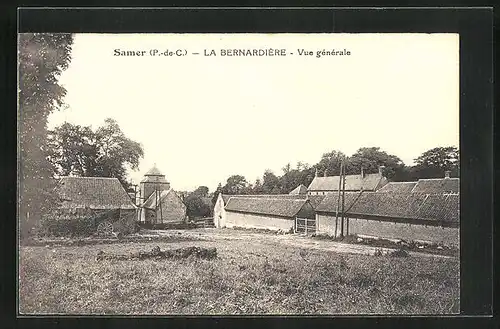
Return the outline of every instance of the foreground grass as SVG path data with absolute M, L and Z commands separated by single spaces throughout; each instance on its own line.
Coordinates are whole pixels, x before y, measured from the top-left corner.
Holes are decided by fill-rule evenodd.
M 261 242 L 231 241 L 213 242 L 197 242 L 161 243 L 134 243 L 115 245 L 77 246 L 51 248 L 41 247 L 21 247 L 20 252 L 20 283 L 19 300 L 21 313 L 110 314 L 277 314 L 396 313 L 429 314 L 458 313 L 459 309 L 459 260 L 422 257 L 394 258 L 386 256 L 346 255 L 265 244 Z M 97 250 L 118 253 L 150 249 L 157 245 L 164 249 L 189 246 L 216 247 L 218 252 L 217 260 L 195 260 L 95 261 Z

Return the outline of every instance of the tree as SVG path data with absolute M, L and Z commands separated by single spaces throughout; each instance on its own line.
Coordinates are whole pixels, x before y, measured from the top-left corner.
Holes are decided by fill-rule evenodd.
M 201 196 L 194 193 L 189 194 L 184 200 L 186 207 L 186 211 L 188 216 L 192 218 L 193 217 L 206 217 L 210 216 L 211 212 L 211 207 L 205 202 L 203 200 Z
M 219 183 L 214 193 L 213 194 L 212 201 L 212 205 L 215 206 L 218 197 L 220 193 L 224 193 L 223 192 L 222 184 L 220 183 Z
M 417 158 L 415 160 L 416 165 L 412 169 L 412 173 L 415 179 L 422 178 L 431 178 L 444 177 L 445 171 L 451 171 L 451 175 L 455 176 L 459 176 L 459 152 L 458 148 L 451 146 L 446 147 L 436 147 L 424 152 Z
M 316 166 L 318 170 L 319 175 L 324 175 L 325 171 L 327 171 L 327 175 L 330 176 L 339 175 L 340 169 L 340 165 L 342 161 L 347 159 L 347 156 L 343 153 L 339 151 L 334 150 L 323 154 L 321 159 Z
M 363 169 L 364 173 L 377 173 L 379 166 L 385 166 L 384 173 L 388 178 L 393 179 L 399 175 L 400 177 L 405 169 L 404 164 L 401 159 L 394 155 L 391 155 L 382 150 L 378 147 L 362 147 L 347 160 L 346 167 L 346 174 L 357 174 L 361 173 L 361 169 Z
M 142 146 L 138 143 L 126 137 L 114 119 L 106 119 L 104 126 L 98 128 L 95 132 L 89 127 L 85 127 L 65 123 L 50 132 L 49 138 L 52 151 L 49 158 L 55 167 L 58 175 L 72 175 L 84 177 L 114 177 L 119 179 L 122 184 L 127 189 L 130 184 L 127 180 L 127 166 L 134 170 L 138 168 L 140 158 L 142 158 L 144 154 Z
M 245 177 L 240 175 L 233 175 L 228 178 L 226 183 L 223 187 L 222 189 L 223 193 L 228 194 L 244 194 L 248 192 L 247 187 L 248 187 L 248 183 Z
M 205 186 L 199 186 L 196 190 L 192 192 L 192 193 L 201 197 L 207 197 L 209 193 L 209 188 Z
M 24 33 L 18 35 L 19 89 L 18 95 L 19 107 L 18 133 L 19 143 L 19 215 L 21 234 L 21 238 L 27 237 L 36 221 L 58 203 L 54 192 L 55 184 L 53 177 L 53 168 L 48 160 L 47 129 L 47 121 L 49 114 L 56 110 L 63 108 L 66 91 L 58 82 L 61 73 L 66 70 L 71 60 L 71 52 L 73 41 L 73 35 L 66 33 Z
M 263 194 L 277 194 L 281 193 L 281 189 L 279 185 L 279 179 L 270 169 L 266 170 L 263 176 L 262 189 Z

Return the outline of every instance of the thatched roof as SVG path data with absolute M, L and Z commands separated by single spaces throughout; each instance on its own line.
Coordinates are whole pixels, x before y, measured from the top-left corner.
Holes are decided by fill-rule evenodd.
M 459 193 L 460 189 L 460 178 L 437 178 L 435 179 L 419 179 L 416 185 L 411 192 L 420 193 Z
M 346 214 L 351 215 L 377 216 L 382 217 L 431 220 L 454 222 L 459 222 L 459 195 L 428 194 L 414 193 L 394 193 L 388 192 L 366 193 L 351 193 L 345 193 L 345 206 Z M 316 209 L 319 212 L 336 213 L 338 196 L 334 194 L 328 194 L 323 200 Z
M 362 190 L 369 191 L 374 191 L 386 184 L 387 180 L 384 176 L 379 173 L 372 174 L 366 174 L 362 176 L 360 175 L 345 175 L 345 191 L 358 191 Z M 339 184 L 340 176 L 334 176 L 320 177 L 316 176 L 308 187 L 308 191 L 339 191 Z
M 412 191 L 415 186 L 416 186 L 417 182 L 390 182 L 377 191 L 380 192 L 385 192 L 404 193 L 408 193 Z
M 61 208 L 79 208 L 102 209 L 135 209 L 136 207 L 127 193 L 117 178 L 93 177 L 61 177 L 59 180 L 58 193 L 62 201 Z
M 255 197 L 257 198 L 232 196 L 225 207 L 226 211 L 231 211 L 256 214 L 275 216 L 286 217 L 292 218 L 298 213 L 307 201 L 306 199 L 280 198 L 269 198 Z

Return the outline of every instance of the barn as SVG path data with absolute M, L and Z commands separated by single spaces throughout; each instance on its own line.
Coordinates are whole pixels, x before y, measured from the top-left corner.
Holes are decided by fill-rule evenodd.
M 295 229 L 296 218 L 302 218 L 313 219 L 315 215 L 313 207 L 308 199 L 286 198 L 274 197 L 243 197 L 233 196 L 228 199 L 225 209 L 226 215 L 226 227 L 233 227 L 252 228 L 274 230 L 290 231 Z
M 357 191 L 374 192 L 378 190 L 388 183 L 388 179 L 383 175 L 383 166 L 379 166 L 379 172 L 375 173 L 367 174 L 362 171 L 359 175 L 345 175 L 345 191 Z M 340 184 L 340 176 L 329 176 L 321 177 L 316 175 L 307 189 L 309 195 L 324 195 L 332 193 L 337 193 L 339 190 Z
M 408 193 L 380 192 L 375 193 L 351 192 L 345 192 L 345 198 L 344 215 L 346 219 L 342 228 L 340 220 L 341 212 L 339 207 L 339 216 L 337 232 L 335 228 L 338 197 L 334 194 L 327 195 L 316 209 L 317 232 L 338 236 L 343 228 L 344 235 L 354 235 L 434 243 L 459 246 L 459 195 L 438 193 L 430 194 L 412 192 Z
M 111 231 L 122 231 L 127 232 L 135 230 L 135 221 L 137 208 L 117 178 L 97 177 L 71 177 L 68 176 L 59 178 L 58 183 L 57 190 L 61 203 L 49 216 L 54 219 L 70 220 L 86 218 L 90 221 L 89 225 L 93 227 L 97 230 L 106 233 L 111 233 Z
M 227 223 L 227 212 L 225 208 L 232 197 L 236 197 L 239 199 L 243 199 L 248 198 L 253 199 L 257 198 L 262 199 L 276 199 L 295 200 L 304 201 L 307 199 L 314 210 L 319 204 L 323 199 L 324 195 L 311 196 L 304 194 L 272 194 L 250 195 L 235 195 L 219 194 L 219 195 L 215 204 L 213 213 L 214 219 L 214 225 L 217 227 L 229 227 L 232 225 Z

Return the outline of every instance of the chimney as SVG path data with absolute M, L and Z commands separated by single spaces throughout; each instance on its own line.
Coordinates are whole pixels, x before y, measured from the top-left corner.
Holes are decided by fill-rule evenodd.
M 449 171 L 445 171 L 445 179 L 449 179 L 450 177 L 451 172 Z
M 379 174 L 383 176 L 383 171 L 385 167 L 386 166 L 381 165 L 383 166 L 379 166 Z
M 316 167 L 315 176 L 316 177 L 318 177 L 318 170 Z

